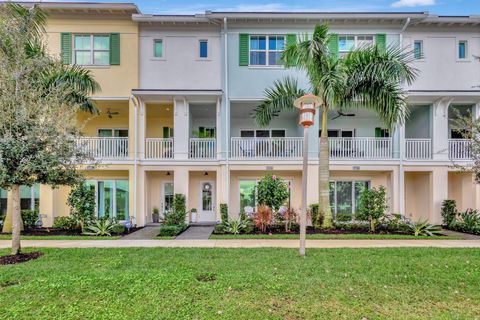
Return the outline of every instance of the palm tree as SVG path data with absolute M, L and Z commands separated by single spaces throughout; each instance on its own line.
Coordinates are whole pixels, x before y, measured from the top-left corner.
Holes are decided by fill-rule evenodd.
M 261 104 L 255 108 L 254 116 L 256 123 L 260 126 L 266 126 L 283 111 L 294 109 L 293 103 L 295 99 L 309 92 L 319 96 L 323 102 L 320 107 L 322 114 L 321 127 L 319 176 L 319 215 L 324 215 L 324 222 L 323 226 L 328 228 L 332 226 L 332 216 L 329 197 L 329 148 L 327 130 L 327 117 L 329 110 L 336 108 L 341 111 L 350 108 L 367 108 L 377 113 L 382 122 L 390 128 L 397 123 L 403 123 L 408 113 L 405 91 L 401 88 L 403 83 L 411 84 L 416 78 L 418 71 L 408 65 L 412 60 L 413 55 L 397 47 L 389 47 L 383 50 L 376 46 L 364 47 L 355 50 L 340 58 L 328 48 L 333 36 L 329 31 L 328 24 L 316 25 L 312 36 L 303 36 L 298 42 L 288 45 L 282 56 L 286 68 L 294 68 L 304 72 L 309 80 L 310 88 L 300 88 L 296 79 L 289 77 L 276 81 L 273 86 L 264 90 L 265 97 Z

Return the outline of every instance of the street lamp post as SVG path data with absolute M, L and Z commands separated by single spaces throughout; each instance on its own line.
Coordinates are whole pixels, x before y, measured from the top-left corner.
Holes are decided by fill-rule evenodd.
M 300 115 L 299 124 L 303 126 L 304 130 L 303 151 L 303 160 L 302 183 L 302 205 L 300 219 L 300 242 L 299 253 L 301 256 L 305 256 L 306 233 L 307 215 L 307 182 L 308 160 L 308 128 L 314 124 L 316 109 L 321 103 L 320 98 L 311 94 L 307 94 L 295 100 L 294 106 L 299 109 Z

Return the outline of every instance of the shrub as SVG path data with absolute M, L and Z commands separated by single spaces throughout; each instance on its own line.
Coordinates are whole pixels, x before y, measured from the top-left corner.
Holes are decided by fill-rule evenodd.
M 96 204 L 95 201 L 95 190 L 93 186 L 86 185 L 85 183 L 81 183 L 73 188 L 69 194 L 67 201 L 67 203 L 71 209 L 71 214 L 78 221 L 82 224 L 94 217 Z
M 175 194 L 174 196 L 172 210 L 171 212 L 165 212 L 163 216 L 162 223 L 165 225 L 179 225 L 184 224 L 187 216 L 185 195 L 181 194 Z
M 479 214 L 477 210 L 469 209 L 460 214 L 460 222 L 463 222 L 464 224 L 467 229 L 474 229 L 478 226 L 480 225 L 480 218 Z
M 80 230 L 81 228 L 79 221 L 74 217 L 70 216 L 63 216 L 61 217 L 57 217 L 54 219 L 53 228 L 56 228 L 66 230 Z
M 224 203 L 223 203 L 221 204 L 220 204 L 221 222 L 223 223 L 228 222 L 228 205 Z
M 386 190 L 382 185 L 378 189 L 374 188 L 370 189 L 364 189 L 360 195 L 358 211 L 357 210 L 356 218 L 363 220 L 368 220 L 370 223 L 370 231 L 374 232 L 379 219 L 384 216 L 388 207 L 386 199 Z
M 118 223 L 114 225 L 112 229 L 112 234 L 120 235 L 124 233 L 126 229 L 126 227 L 122 224 Z
M 225 232 L 225 227 L 224 223 L 219 223 L 221 224 L 216 224 L 214 228 L 214 233 L 217 234 L 224 234 Z
M 443 224 L 447 226 L 450 226 L 456 219 L 458 213 L 455 200 L 444 200 L 442 204 L 441 213 L 443 220 Z
M 23 223 L 24 229 L 27 230 L 32 229 L 36 227 L 36 224 L 39 219 L 39 214 L 37 210 L 21 210 L 21 215 Z
M 272 221 L 272 211 L 268 206 L 264 205 L 260 205 L 257 209 L 257 213 L 256 211 L 253 216 L 253 221 L 255 225 L 261 232 L 265 233 L 268 225 L 270 225 Z
M 115 233 L 116 230 L 119 230 L 118 223 L 111 219 L 99 219 L 97 220 L 92 220 L 87 222 L 84 226 L 82 232 L 84 235 L 95 236 L 110 236 Z
M 342 221 L 338 221 L 338 220 L 334 222 L 334 225 L 335 229 L 339 230 L 348 231 L 361 231 L 368 232 L 370 229 L 370 223 L 367 221 L 347 221 L 349 222 Z
M 293 223 L 296 222 L 297 216 L 297 215 L 296 211 L 292 208 L 288 208 L 281 207 L 278 211 L 276 217 L 279 222 L 283 222 L 285 229 L 286 232 L 290 232 Z M 284 210 L 281 209 L 285 208 L 284 209 Z
M 181 194 L 175 194 L 174 197 L 172 207 L 174 212 L 179 213 L 185 213 L 185 215 L 187 211 L 186 208 L 186 199 L 185 195 Z
M 163 237 L 169 237 L 176 236 L 181 233 L 187 228 L 187 224 L 183 223 L 182 224 L 174 225 L 165 225 L 160 228 L 158 236 Z
M 284 180 L 272 174 L 267 174 L 258 182 L 257 189 L 257 200 L 260 205 L 265 205 L 269 207 L 273 210 L 278 210 L 285 202 L 289 196 L 289 189 L 288 184 L 283 181 Z
M 228 233 L 236 235 L 244 231 L 247 227 L 247 221 L 239 219 L 231 219 L 225 223 L 224 228 L 225 232 Z
M 312 224 L 314 227 L 318 227 L 322 225 L 323 223 L 324 218 L 323 214 L 324 213 L 319 211 L 319 204 L 317 203 L 315 204 L 311 204 L 309 207 L 309 211 L 311 216 Z
M 411 233 L 415 236 L 429 236 L 440 235 L 441 233 L 441 228 L 437 226 L 430 224 L 429 224 L 427 220 L 419 220 L 417 221 L 410 221 L 409 225 Z
M 347 214 L 343 213 L 341 214 L 337 214 L 335 218 L 336 218 L 337 221 L 345 222 L 352 221 L 353 216 L 351 214 Z
M 160 210 L 156 207 L 154 207 L 152 211 L 152 219 L 153 223 L 158 223 L 160 218 L 159 211 Z

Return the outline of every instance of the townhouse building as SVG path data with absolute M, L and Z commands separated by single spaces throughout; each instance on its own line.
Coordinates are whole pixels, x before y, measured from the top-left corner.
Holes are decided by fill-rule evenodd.
M 336 35 L 335 54 L 340 56 L 361 45 L 397 46 L 414 51 L 415 59 L 412 63 L 419 71 L 419 78 L 407 89 L 410 115 L 404 124 L 388 129 L 372 111 L 356 108 L 344 113 L 333 110 L 328 115 L 331 170 L 331 201 L 334 214 L 354 214 L 362 187 L 386 186 L 391 212 L 441 223 L 440 209 L 443 199 L 455 199 L 460 210 L 480 207 L 480 189 L 474 182 L 472 174 L 460 171 L 453 165 L 470 163 L 469 143 L 454 127 L 455 118 L 460 114 L 478 117 L 480 110 L 480 64 L 474 57 L 480 54 L 480 18 L 435 16 L 424 12 L 364 13 L 311 13 L 207 12 L 195 15 L 161 15 L 141 14 L 134 4 L 64 3 L 43 3 L 50 15 L 47 30 L 49 48 L 66 62 L 80 64 L 90 69 L 103 89 L 94 97 L 101 112 L 97 117 L 79 113 L 78 120 L 85 134 L 79 143 L 99 161 L 99 166 L 82 165 L 89 183 L 95 186 L 98 216 L 115 217 L 121 221 L 130 217 L 140 226 L 151 223 L 154 207 L 162 212 L 170 210 L 174 193 L 186 194 L 188 209 L 197 209 L 199 222 L 214 223 L 220 219 L 220 203 L 228 203 L 230 216 L 235 217 L 247 207 L 255 207 L 255 183 L 267 173 L 278 175 L 290 184 L 289 206 L 300 210 L 301 194 L 303 132 L 296 112 L 283 112 L 266 129 L 256 126 L 252 113 L 263 97 L 264 90 L 277 80 L 291 75 L 308 89 L 307 79 L 301 71 L 284 68 L 279 56 L 287 44 L 312 31 L 315 24 L 327 22 Z M 44 225 L 51 225 L 55 217 L 68 214 L 66 203 L 69 188 L 51 189 L 48 185 L 24 190 L 25 206 L 37 207 L 44 216 Z M 307 199 L 309 204 L 318 203 L 319 116 L 317 112 L 316 121 L 309 134 Z M 5 208 L 6 193 L 2 192 L 2 207 Z

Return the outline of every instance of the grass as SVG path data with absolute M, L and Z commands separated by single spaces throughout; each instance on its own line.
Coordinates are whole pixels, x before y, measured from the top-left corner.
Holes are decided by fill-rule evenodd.
M 123 248 L 119 249 L 40 249 L 46 254 L 37 260 L 18 265 L 0 266 L 0 318 L 9 319 L 251 319 L 475 319 L 480 317 L 480 249 L 393 248 L 373 249 L 309 249 L 306 258 L 298 257 L 296 249 L 197 249 L 175 248 Z M 0 250 L 0 254 L 6 254 L 8 250 Z
M 73 236 L 61 235 L 43 236 L 45 235 L 39 236 L 30 236 L 22 235 L 20 240 L 116 240 L 121 238 L 121 236 Z M 11 235 L 5 234 L 1 234 L 0 236 L 0 240 L 11 240 Z
M 354 239 L 358 240 L 367 239 L 399 239 L 432 240 L 449 240 L 462 239 L 461 237 L 453 236 L 435 236 L 431 237 L 425 236 L 420 236 L 416 237 L 412 235 L 390 234 L 308 234 L 306 239 L 322 239 L 326 240 L 341 239 L 347 240 Z M 274 234 L 270 235 L 266 234 L 241 234 L 237 235 L 229 234 L 212 234 L 210 239 L 296 239 L 300 238 L 298 234 Z

